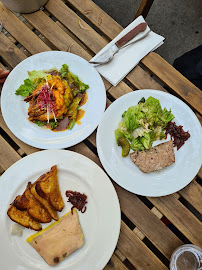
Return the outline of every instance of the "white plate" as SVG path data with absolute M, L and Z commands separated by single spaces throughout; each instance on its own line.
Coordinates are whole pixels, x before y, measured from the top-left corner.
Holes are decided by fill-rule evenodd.
M 103 166 L 112 179 L 124 188 L 134 193 L 145 196 L 164 196 L 175 192 L 181 189 L 190 183 L 200 169 L 202 159 L 201 134 L 201 126 L 196 116 L 188 106 L 179 99 L 172 95 L 161 91 L 145 89 L 146 90 L 140 90 L 124 95 L 111 104 L 106 111 L 99 125 L 97 133 L 97 148 L 99 157 Z M 121 154 L 122 149 L 116 143 L 114 132 L 118 127 L 118 123 L 122 120 L 121 114 L 131 106 L 136 105 L 142 97 L 148 98 L 150 96 L 157 98 L 160 102 L 161 106 L 171 110 L 175 117 L 173 121 L 175 121 L 177 125 L 182 125 L 184 130 L 189 132 L 191 136 L 178 151 L 174 147 L 176 162 L 165 169 L 147 174 L 140 171 L 138 167 L 132 162 L 129 156 L 123 158 Z M 153 146 L 166 141 L 164 140 L 154 142 Z M 168 136 L 167 141 L 171 138 Z
M 106 91 L 102 79 L 94 67 L 81 57 L 67 52 L 55 51 L 49 51 L 34 55 L 26 59 L 16 66 L 9 75 L 3 87 L 1 98 L 1 105 L 3 117 L 7 125 L 14 135 L 24 142 L 35 147 L 45 149 L 57 149 L 70 147 L 82 141 L 90 135 L 96 128 L 104 112 L 106 104 Z M 15 92 L 18 88 L 28 76 L 27 71 L 49 69 L 55 67 L 59 70 L 62 66 L 62 64 L 68 64 L 70 71 L 77 75 L 83 82 L 89 85 L 89 89 L 87 90 L 88 98 L 88 102 L 82 107 L 86 113 L 81 120 L 82 124 L 80 125 L 75 125 L 73 129 L 60 132 L 54 132 L 48 129 L 41 128 L 28 120 L 28 103 L 24 102 L 24 98 L 20 96 L 15 95 Z
M 7 210 L 10 204 L 18 194 L 22 194 L 29 180 L 33 182 L 42 174 L 50 170 L 51 166 L 57 164 L 58 168 L 58 179 L 61 192 L 65 205 L 63 211 L 59 213 L 59 217 L 70 211 L 72 205 L 68 203 L 65 194 L 65 190 L 73 190 L 81 193 L 85 193 L 88 197 L 87 209 L 85 213 L 78 212 L 81 225 L 84 234 L 85 242 L 84 246 L 72 254 L 53 269 L 78 270 L 102 270 L 112 255 L 117 242 L 120 230 L 120 210 L 118 198 L 114 188 L 108 177 L 101 168 L 92 161 L 84 156 L 74 152 L 66 150 L 47 150 L 32 154 L 18 161 L 5 172 L 0 179 L 0 203 L 1 207 L 0 216 L 0 253 L 1 269 L 17 270 L 52 269 L 26 241 L 27 237 L 35 233 L 33 230 L 25 229 L 22 237 L 10 235 L 11 226 L 15 223 L 9 219 L 7 215 Z M 43 228 L 49 225 L 43 223 Z

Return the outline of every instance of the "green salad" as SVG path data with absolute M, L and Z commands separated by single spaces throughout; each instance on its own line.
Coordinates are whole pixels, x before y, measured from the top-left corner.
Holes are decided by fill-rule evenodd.
M 127 147 L 129 150 L 125 156 L 129 153 L 130 149 L 134 150 L 140 150 L 149 149 L 152 147 L 153 141 L 160 140 L 164 139 L 165 137 L 164 131 L 168 123 L 174 119 L 174 115 L 171 112 L 171 110 L 167 110 L 166 108 L 162 109 L 159 100 L 154 98 L 150 96 L 150 97 L 145 100 L 145 98 L 143 98 L 139 101 L 137 105 L 131 107 L 126 111 L 122 114 L 122 121 L 118 125 L 118 129 L 115 130 L 115 134 L 116 140 L 118 145 Z

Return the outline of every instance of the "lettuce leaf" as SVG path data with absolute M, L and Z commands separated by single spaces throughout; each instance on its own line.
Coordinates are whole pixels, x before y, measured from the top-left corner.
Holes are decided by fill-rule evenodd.
M 68 75 L 69 69 L 69 67 L 65 64 L 63 64 L 61 69 L 59 71 L 61 76 L 64 78 Z
M 171 122 L 174 118 L 174 116 L 171 112 L 171 110 L 168 111 L 165 107 L 164 109 L 160 115 L 158 116 L 161 121 L 166 124 L 169 122 Z
M 36 124 L 40 127 L 41 127 L 47 124 L 47 122 L 46 121 L 34 120 L 33 122 Z
M 135 139 L 134 139 L 131 144 L 131 148 L 133 151 L 138 150 L 144 150 L 145 148 L 141 142 L 140 139 L 140 137 L 139 137 Z
M 79 92 L 83 93 L 85 90 L 89 88 L 89 85 L 86 84 L 80 81 L 77 75 L 75 75 L 71 72 L 70 71 L 71 76 L 73 79 L 74 83 L 79 90 Z
M 49 123 L 51 127 L 51 129 L 52 129 L 58 126 L 59 122 L 55 121 L 50 121 Z
M 23 84 L 17 89 L 15 93 L 16 95 L 20 95 L 24 97 L 28 96 L 34 89 L 34 86 L 30 79 L 26 79 L 25 81 L 24 79 L 24 84 Z
M 85 90 L 89 88 L 89 85 L 86 84 L 81 81 L 80 80 L 77 75 L 76 75 L 69 71 L 69 67 L 65 64 L 63 64 L 61 69 L 59 70 L 60 74 L 62 77 L 67 79 L 69 83 L 74 83 L 75 85 L 78 89 L 80 93 L 84 92 Z
M 121 137 L 126 137 L 124 135 L 124 131 L 120 129 L 116 129 L 115 132 L 116 141 Z
M 40 70 L 38 71 L 34 70 L 30 72 L 28 72 L 29 78 L 32 83 L 36 82 L 38 79 L 42 78 L 46 75 L 45 70 Z
M 143 137 L 140 137 L 140 141 L 144 147 L 146 149 L 150 149 L 152 146 L 154 139 L 154 138 L 156 134 L 153 132 L 149 132 L 151 133 L 145 133 Z
M 144 103 L 140 103 L 140 104 L 135 106 L 131 106 L 128 110 L 124 112 L 122 116 L 123 118 L 123 127 L 127 128 L 128 131 L 132 131 L 141 126 L 139 123 L 139 121 L 141 118 L 145 118 L 145 114 L 141 111 L 141 105 Z

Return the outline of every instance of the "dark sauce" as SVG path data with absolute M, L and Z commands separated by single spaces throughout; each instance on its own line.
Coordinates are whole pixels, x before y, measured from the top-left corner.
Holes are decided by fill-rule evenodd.
M 68 199 L 67 203 L 68 202 L 69 202 L 73 205 L 71 209 L 72 215 L 73 213 L 73 209 L 76 208 L 83 213 L 86 211 L 87 197 L 85 194 L 82 194 L 79 192 L 68 190 L 66 192 L 66 196 Z
M 165 131 L 166 139 L 169 133 L 173 142 L 173 146 L 175 147 L 176 146 L 178 151 L 183 145 L 184 145 L 185 141 L 189 139 L 190 137 L 190 135 L 188 131 L 186 133 L 183 129 L 183 126 L 177 126 L 175 122 L 169 122 L 166 127 Z

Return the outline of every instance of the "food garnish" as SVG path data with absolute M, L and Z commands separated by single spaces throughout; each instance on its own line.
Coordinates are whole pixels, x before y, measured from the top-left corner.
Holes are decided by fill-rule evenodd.
M 174 119 L 174 115 L 171 112 L 171 110 L 167 110 L 166 108 L 162 109 L 159 100 L 154 98 L 150 96 L 150 97 L 145 100 L 145 98 L 143 98 L 139 101 L 137 105 L 131 107 L 126 111 L 122 115 L 122 122 L 120 122 L 117 130 L 115 130 L 115 135 L 117 143 L 118 143 L 119 138 L 125 138 L 130 145 L 130 147 L 133 151 L 140 150 L 150 149 L 152 147 L 153 141 L 160 140 L 164 139 L 165 137 L 164 131 L 168 123 Z
M 167 135 L 170 134 L 172 141 L 173 139 L 173 144 L 174 148 L 176 146 L 178 151 L 183 145 L 184 145 L 185 141 L 189 139 L 190 137 L 190 135 L 188 131 L 186 133 L 183 129 L 183 126 L 177 126 L 175 122 L 169 122 L 166 127 L 166 129 L 165 134 L 167 139 Z
M 41 256 L 50 266 L 54 266 L 66 258 L 75 251 L 80 248 L 84 245 L 84 238 L 77 211 L 74 209 L 72 215 L 70 211 L 62 217 L 60 219 L 41 231 L 29 237 L 27 241 Z
M 68 66 L 64 64 L 59 71 L 55 68 L 48 70 L 44 70 L 34 71 L 28 72 L 29 78 L 25 80 L 23 84 L 15 91 L 16 95 L 20 95 L 26 97 L 23 101 L 29 102 L 28 115 L 29 115 L 28 119 L 32 122 L 36 124 L 41 127 L 46 127 L 54 131 L 60 131 L 73 128 L 76 122 L 77 116 L 79 108 L 85 103 L 81 101 L 86 97 L 85 93 L 89 86 L 81 81 L 78 77 L 70 71 Z M 65 118 L 69 119 L 64 121 L 62 120 Z M 59 123 L 63 121 L 63 125 Z
M 84 193 L 82 194 L 79 192 L 68 190 L 66 191 L 66 195 L 68 199 L 67 203 L 68 202 L 69 202 L 74 206 L 72 206 L 71 211 L 73 214 L 73 209 L 76 208 L 83 213 L 86 211 L 87 197 Z
M 173 148 L 173 144 L 171 140 L 167 142 L 163 143 L 146 150 L 137 150 L 130 154 L 130 157 L 133 162 L 137 165 L 142 172 L 147 173 L 162 169 L 171 165 L 175 162 L 175 156 Z
M 122 157 L 125 157 L 129 154 L 130 150 L 130 144 L 126 138 L 124 137 L 119 137 L 117 140 L 117 144 L 122 147 Z

